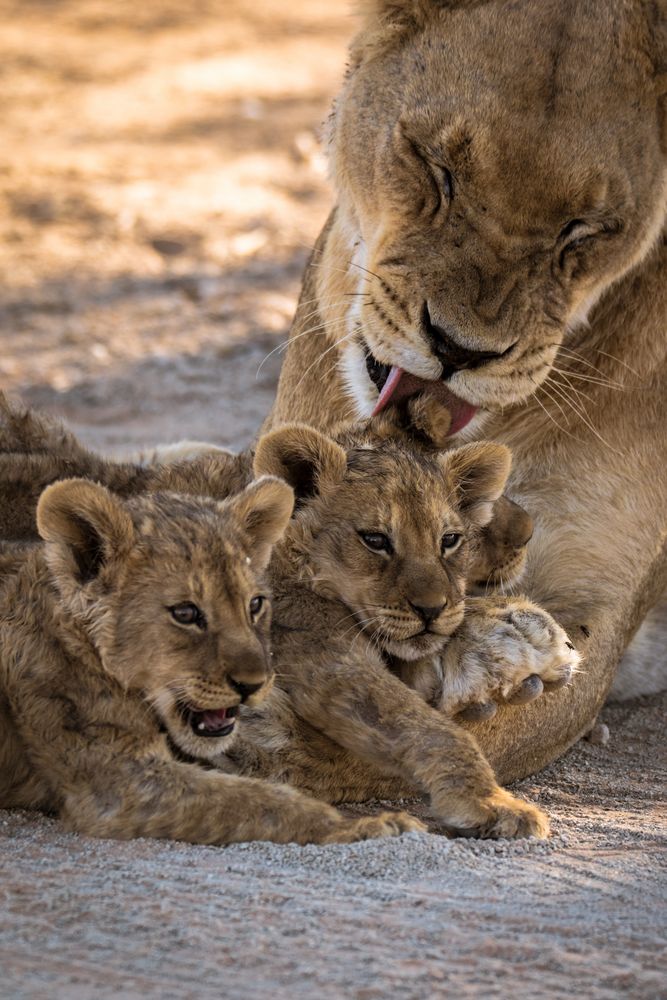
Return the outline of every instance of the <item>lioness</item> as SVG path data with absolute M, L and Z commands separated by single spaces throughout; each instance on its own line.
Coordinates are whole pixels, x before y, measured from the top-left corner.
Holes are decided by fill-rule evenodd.
M 289 781 L 332 801 L 394 793 L 402 786 L 428 794 L 434 815 L 448 828 L 484 836 L 544 835 L 545 818 L 497 787 L 487 763 L 465 731 L 423 701 L 395 676 L 397 662 L 407 667 L 446 651 L 439 704 L 450 712 L 461 702 L 485 702 L 496 685 L 508 692 L 529 674 L 537 673 L 545 682 L 566 683 L 578 658 L 565 634 L 545 612 L 520 599 L 508 599 L 505 613 L 490 629 L 474 615 L 463 617 L 470 534 L 489 521 L 510 469 L 509 451 L 500 444 L 478 443 L 440 454 L 416 450 L 399 438 L 381 438 L 363 425 L 338 434 L 336 441 L 306 426 L 285 426 L 260 439 L 255 456 L 255 474 L 279 475 L 296 489 L 297 511 L 269 566 L 275 598 L 273 637 L 278 686 L 287 696 L 248 718 L 249 734 L 230 755 L 240 770 Z M 463 638 L 471 628 L 477 646 L 475 655 Z
M 348 820 L 324 803 L 310 799 L 291 788 L 221 774 L 210 768 L 210 761 L 232 742 L 240 703 L 255 704 L 269 689 L 272 677 L 269 655 L 270 606 L 264 573 L 273 546 L 292 514 L 293 492 L 284 482 L 266 477 L 225 503 L 164 493 L 122 501 L 100 485 L 82 480 L 65 480 L 49 487 L 40 498 L 36 519 L 45 544 L 31 547 L 0 588 L 0 807 L 29 807 L 56 812 L 72 829 L 91 835 L 122 838 L 148 836 L 215 844 L 258 839 L 304 843 L 346 842 L 422 828 L 422 824 L 403 814 Z
M 525 583 L 527 594 L 551 611 L 585 653 L 586 667 L 574 684 L 510 717 L 502 707 L 494 720 L 475 732 L 503 782 L 535 771 L 560 754 L 591 726 L 610 686 L 619 656 L 667 583 L 667 301 L 665 220 L 667 201 L 667 9 L 664 0 L 516 0 L 365 0 L 363 25 L 352 46 L 349 72 L 331 118 L 329 145 L 337 201 L 308 266 L 270 426 L 297 420 L 328 430 L 353 408 L 361 417 L 419 391 L 440 397 L 450 409 L 455 440 L 491 437 L 510 445 L 514 454 L 513 495 L 529 499 L 537 521 Z

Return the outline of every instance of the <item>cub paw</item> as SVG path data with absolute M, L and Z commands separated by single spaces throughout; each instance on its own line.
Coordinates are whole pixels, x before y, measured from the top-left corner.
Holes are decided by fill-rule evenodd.
M 394 837 L 406 832 L 425 832 L 427 827 L 417 819 L 404 812 L 384 812 L 374 816 L 367 816 L 348 821 L 327 838 L 323 843 L 348 843 L 385 837 Z
M 494 714 L 496 703 L 525 704 L 540 696 L 546 690 L 553 690 L 569 683 L 582 658 L 569 640 L 567 634 L 546 611 L 522 598 L 491 598 L 487 599 L 470 599 L 463 624 L 442 654 L 443 686 L 440 708 L 446 713 L 470 721 L 488 718 Z
M 482 816 L 472 825 L 452 828 L 451 832 L 460 836 L 476 837 L 482 839 L 516 839 L 529 838 L 546 839 L 549 835 L 550 830 L 548 818 L 541 810 L 534 805 L 516 797 L 502 788 L 497 788 L 495 792 L 481 803 Z

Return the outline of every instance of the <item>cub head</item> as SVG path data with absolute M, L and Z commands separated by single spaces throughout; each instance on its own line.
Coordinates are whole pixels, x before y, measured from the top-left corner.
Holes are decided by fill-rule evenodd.
M 174 742 L 185 753 L 200 758 L 213 758 L 229 743 L 241 702 L 256 703 L 270 687 L 272 676 L 269 645 L 270 603 L 265 575 L 273 544 L 278 540 L 292 515 L 293 491 L 281 480 L 266 478 L 252 484 L 234 498 L 223 502 L 165 492 L 123 501 L 98 484 L 82 480 L 65 480 L 48 487 L 40 497 L 37 512 L 38 531 L 44 540 L 47 561 L 62 604 L 88 636 L 106 670 L 127 690 L 139 690 L 151 705 Z
M 363 425 L 339 434 L 336 441 L 306 426 L 292 425 L 275 430 L 260 440 L 255 457 L 255 474 L 281 476 L 294 488 L 297 514 L 288 540 L 296 546 L 316 591 L 345 603 L 364 632 L 386 652 L 407 661 L 434 653 L 461 622 L 472 536 L 492 519 L 494 502 L 500 497 L 510 469 L 510 452 L 503 446 L 485 442 L 470 445 L 442 454 L 416 450 L 399 438 L 376 438 Z
M 667 203 L 667 11 L 664 0 L 608 0 L 604 3 L 562 0 L 363 0 L 364 25 L 352 47 L 351 67 L 331 118 L 330 151 L 338 203 L 333 233 L 319 266 L 325 275 L 330 245 L 332 270 L 321 299 L 337 302 L 342 292 L 339 270 L 349 260 L 345 293 L 357 292 L 348 313 L 349 334 L 341 348 L 343 366 L 361 416 L 425 383 L 450 404 L 455 433 L 481 408 L 494 410 L 526 399 L 548 377 L 560 346 L 586 335 L 576 331 L 605 292 L 654 248 L 664 227 Z

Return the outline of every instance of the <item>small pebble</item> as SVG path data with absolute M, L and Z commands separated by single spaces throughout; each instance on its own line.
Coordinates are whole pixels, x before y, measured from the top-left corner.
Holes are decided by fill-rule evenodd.
M 610 737 L 610 731 L 607 725 L 603 723 L 596 723 L 587 735 L 586 739 L 590 743 L 597 746 L 605 746 L 608 744 Z

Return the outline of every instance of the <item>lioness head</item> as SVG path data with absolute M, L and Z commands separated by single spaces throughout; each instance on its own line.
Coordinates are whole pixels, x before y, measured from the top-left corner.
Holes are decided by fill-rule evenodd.
M 291 488 L 277 479 L 264 479 L 251 485 L 233 499 L 224 502 L 167 493 L 121 500 L 103 487 L 86 480 L 64 480 L 45 489 L 37 508 L 38 531 L 46 543 L 46 559 L 65 611 L 89 637 L 105 669 L 126 689 L 141 690 L 180 749 L 197 758 L 213 757 L 230 742 L 240 702 L 256 703 L 268 689 L 272 678 L 269 649 L 270 604 L 264 572 L 274 544 L 290 519 L 294 500 Z
M 579 0 L 364 0 L 365 23 L 352 48 L 351 67 L 331 120 L 330 147 L 338 203 L 331 257 L 316 261 L 326 274 L 318 278 L 322 302 L 340 297 L 341 277 L 326 267 L 345 268 L 357 291 L 348 313 L 348 335 L 341 347 L 343 367 L 361 415 L 425 386 L 446 400 L 453 417 L 452 432 L 460 430 L 480 408 L 495 410 L 527 398 L 548 375 L 557 353 L 605 292 L 651 251 L 665 223 L 667 129 L 665 108 L 667 15 L 664 0 L 607 0 L 603 4 Z
M 414 448 L 399 438 L 377 436 L 367 427 L 353 427 L 337 435 L 337 441 L 303 425 L 288 425 L 261 438 L 255 455 L 255 473 L 281 476 L 293 487 L 297 500 L 295 524 L 288 540 L 299 546 L 314 590 L 343 602 L 352 611 L 350 626 L 356 622 L 384 651 L 407 661 L 436 652 L 462 619 L 472 534 L 492 519 L 494 502 L 500 497 L 510 469 L 510 453 L 504 446 L 483 442 L 444 453 L 431 453 Z

